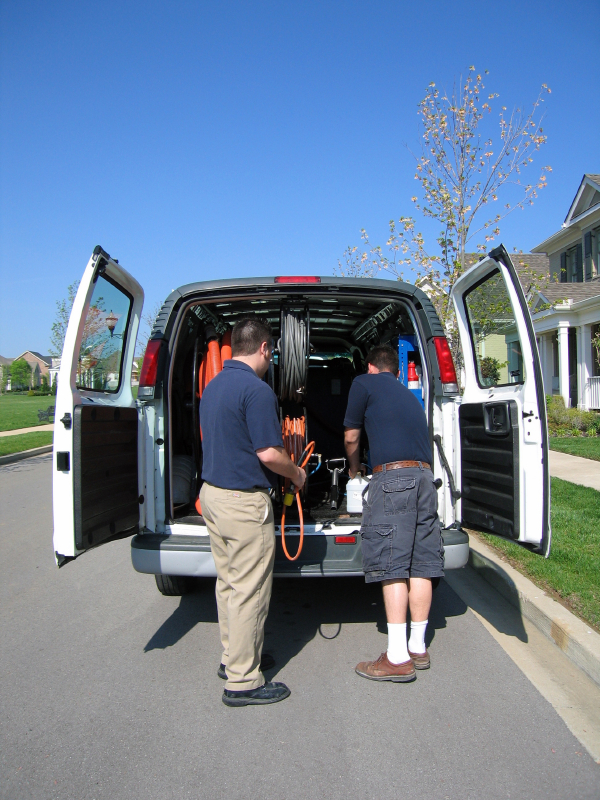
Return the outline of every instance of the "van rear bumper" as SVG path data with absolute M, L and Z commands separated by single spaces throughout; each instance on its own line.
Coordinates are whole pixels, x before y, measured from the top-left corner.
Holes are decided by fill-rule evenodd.
M 131 545 L 131 556 L 134 569 L 140 573 L 203 577 L 217 577 L 208 535 L 191 535 L 159 534 L 148 532 L 134 536 Z M 360 537 L 355 545 L 335 545 L 333 535 L 305 537 L 304 561 L 290 563 L 281 553 L 280 537 L 277 535 L 277 550 L 274 576 L 297 576 L 301 577 L 348 576 L 362 575 L 360 556 Z M 469 538 L 463 530 L 447 529 L 442 531 L 445 553 L 445 570 L 461 568 L 467 564 L 469 552 Z M 292 553 L 296 551 L 297 541 L 291 537 L 288 546 Z

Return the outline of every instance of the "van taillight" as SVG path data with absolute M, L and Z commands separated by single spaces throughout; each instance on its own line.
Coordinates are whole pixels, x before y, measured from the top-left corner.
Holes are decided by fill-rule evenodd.
M 434 341 L 443 389 L 444 394 L 453 394 L 458 392 L 458 385 L 455 367 L 453 361 L 452 355 L 446 337 L 434 337 Z
M 161 340 L 150 340 L 147 345 L 140 375 L 138 393 L 138 398 L 146 398 L 154 396 L 154 388 L 156 383 L 158 363 L 161 344 Z

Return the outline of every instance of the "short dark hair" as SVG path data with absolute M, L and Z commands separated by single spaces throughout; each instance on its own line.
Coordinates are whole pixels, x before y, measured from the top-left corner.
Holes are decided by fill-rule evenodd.
M 387 371 L 392 372 L 396 376 L 399 369 L 399 356 L 397 351 L 388 345 L 379 345 L 372 348 L 367 355 L 366 360 L 367 364 L 371 364 L 381 371 Z
M 231 344 L 232 348 L 232 357 L 253 355 L 258 352 L 263 342 L 267 342 L 271 346 L 273 336 L 271 326 L 266 322 L 255 317 L 246 317 L 237 321 L 234 326 L 232 332 Z

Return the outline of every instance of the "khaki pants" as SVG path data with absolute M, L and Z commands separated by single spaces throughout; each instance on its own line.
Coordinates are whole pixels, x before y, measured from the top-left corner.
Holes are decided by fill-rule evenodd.
M 211 548 L 217 571 L 216 596 L 221 640 L 223 651 L 221 661 L 225 665 L 228 678 L 225 688 L 235 691 L 250 690 L 261 686 L 266 682 L 260 670 L 260 661 L 264 639 L 264 626 L 270 601 L 275 551 L 274 521 L 271 500 L 267 490 L 236 491 L 223 489 L 204 482 L 200 495 L 203 515 L 210 535 Z

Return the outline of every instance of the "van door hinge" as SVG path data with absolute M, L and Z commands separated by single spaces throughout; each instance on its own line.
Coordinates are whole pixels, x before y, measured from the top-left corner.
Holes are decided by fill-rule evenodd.
M 65 429 L 71 429 L 72 423 L 72 418 L 70 413 L 66 412 L 62 418 L 61 417 L 60 422 L 64 425 Z
M 58 451 L 56 454 L 56 463 L 57 471 L 67 472 L 70 471 L 70 455 L 69 451 Z

